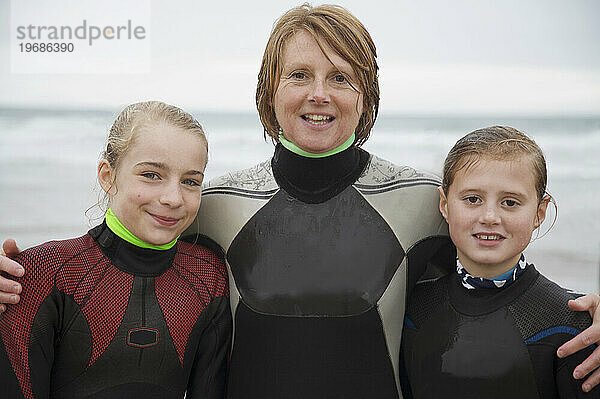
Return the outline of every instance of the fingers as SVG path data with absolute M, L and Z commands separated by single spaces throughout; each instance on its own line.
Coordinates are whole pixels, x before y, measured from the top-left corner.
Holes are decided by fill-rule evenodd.
M 568 303 L 569 308 L 576 311 L 588 311 L 593 317 L 595 313 L 600 315 L 600 296 L 597 294 L 587 294 L 587 295 L 580 297 L 575 300 L 569 300 Z
M 588 376 L 582 385 L 582 390 L 585 392 L 589 392 L 593 388 L 600 383 L 600 369 L 597 368 L 600 363 L 600 347 L 597 347 L 594 351 L 583 363 L 576 367 L 573 374 L 574 378 L 578 379 L 582 378 L 593 370 L 596 369 L 592 374 Z
M 600 341 L 600 323 L 595 323 L 576 336 L 559 347 L 557 351 L 557 357 L 563 358 L 570 355 L 595 343 Z M 593 364 L 594 366 L 589 368 L 580 378 L 584 376 L 588 372 L 600 366 L 600 352 L 596 356 L 596 360 L 592 363 L 586 363 L 589 364 Z M 585 364 L 591 357 L 587 359 L 581 364 Z M 596 349 L 595 353 L 599 349 Z
M 19 295 L 22 289 L 20 284 L 10 279 L 0 276 L 0 314 L 6 310 L 6 304 L 14 304 L 18 303 L 20 299 Z M 16 277 L 20 277 L 24 275 L 24 268 L 16 262 L 0 254 L 0 272 L 5 272 Z M 6 240 L 3 245 L 3 250 L 11 253 L 13 247 L 16 248 L 14 240 Z M 9 243 L 7 248 L 7 241 L 12 241 L 12 244 Z
M 14 304 L 18 303 L 20 299 L 19 295 L 4 292 L 0 292 L 0 306 L 2 309 L 2 311 L 6 310 L 6 306 L 3 304 Z
M 6 272 L 10 275 L 17 277 L 22 277 L 24 274 L 24 268 L 18 263 L 5 256 L 0 255 L 0 271 Z M 2 289 L 0 286 L 0 290 Z
M 18 248 L 14 239 L 8 238 L 10 239 L 5 240 L 2 245 L 3 254 L 9 257 L 13 257 L 19 254 L 20 252 L 19 248 Z
M 596 343 L 600 343 L 600 297 L 596 294 L 588 294 L 575 300 L 570 300 L 568 303 L 569 308 L 576 311 L 588 311 L 594 320 L 592 325 L 575 337 L 561 346 L 557 351 L 558 357 L 565 357 L 591 345 Z M 588 392 L 600 383 L 600 347 L 596 347 L 592 354 L 574 369 L 573 376 L 576 379 L 580 379 L 590 374 L 582 385 L 582 391 Z
M 21 291 L 21 285 L 12 280 L 5 278 L 0 276 L 0 314 L 6 310 L 6 304 L 15 304 L 19 302 L 20 298 L 19 294 Z

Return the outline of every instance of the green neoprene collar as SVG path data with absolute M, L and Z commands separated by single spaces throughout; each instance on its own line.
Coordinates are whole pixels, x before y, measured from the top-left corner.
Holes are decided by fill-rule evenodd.
M 177 237 L 172 241 L 168 243 L 160 245 L 155 245 L 147 243 L 141 240 L 128 230 L 114 214 L 111 208 L 109 208 L 105 216 L 106 223 L 109 229 L 115 234 L 119 237 L 128 242 L 138 247 L 151 249 L 158 250 L 167 250 L 172 248 L 176 243 L 179 237 Z
M 311 153 L 301 149 L 293 143 L 289 141 L 281 134 L 279 136 L 279 140 L 282 145 L 287 149 L 292 152 L 304 157 L 313 158 L 322 158 L 336 154 L 341 152 L 352 146 L 356 137 L 354 132 L 345 142 L 336 148 L 324 153 Z

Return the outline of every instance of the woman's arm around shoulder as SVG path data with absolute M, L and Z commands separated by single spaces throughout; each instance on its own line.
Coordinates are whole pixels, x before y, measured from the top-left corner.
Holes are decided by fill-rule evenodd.
M 0 251 L 0 313 L 6 310 L 6 304 L 14 304 L 18 303 L 20 298 L 19 295 L 22 289 L 21 285 L 10 278 L 5 277 L 5 275 L 16 277 L 20 277 L 24 275 L 25 270 L 19 263 L 9 258 L 17 256 L 20 252 L 14 240 L 12 239 L 7 239 L 4 242 Z
M 600 344 L 600 296 L 597 294 L 589 294 L 582 297 L 569 301 L 569 306 L 572 310 L 581 311 L 588 311 L 593 319 L 592 325 L 575 337 L 560 347 L 557 352 L 558 357 L 563 358 L 583 350 L 594 344 Z M 577 379 L 581 379 L 587 376 L 582 385 L 583 391 L 587 392 L 591 390 L 600 383 L 600 346 L 596 346 L 593 352 L 580 364 L 574 370 L 573 377 Z

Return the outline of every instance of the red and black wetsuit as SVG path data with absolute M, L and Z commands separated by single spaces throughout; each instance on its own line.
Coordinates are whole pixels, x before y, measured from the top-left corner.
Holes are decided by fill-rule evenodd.
M 3 397 L 18 398 L 182 398 L 187 390 L 187 398 L 222 398 L 224 394 L 227 356 L 231 337 L 231 320 L 226 270 L 222 257 L 208 248 L 179 241 L 173 248 L 163 251 L 140 248 L 118 238 L 104 223 L 80 238 L 49 242 L 21 253 L 16 260 L 28 271 L 20 280 L 24 288 L 20 303 L 9 308 L 0 318 L 0 381 Z

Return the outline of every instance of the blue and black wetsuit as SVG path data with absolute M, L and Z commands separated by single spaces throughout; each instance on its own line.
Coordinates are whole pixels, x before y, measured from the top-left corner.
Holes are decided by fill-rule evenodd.
M 297 154 L 278 144 L 272 159 L 246 170 L 229 174 L 211 181 L 204 190 L 199 223 L 202 233 L 217 241 L 225 250 L 230 276 L 231 305 L 234 317 L 234 335 L 228 383 L 228 397 L 232 399 L 260 398 L 265 399 L 298 398 L 393 399 L 401 397 L 397 373 L 406 293 L 436 255 L 454 256 L 447 235 L 447 227 L 438 210 L 438 178 L 407 167 L 399 167 L 354 147 L 323 158 L 308 158 Z
M 0 317 L 0 396 L 6 398 L 182 398 L 187 389 L 187 398 L 223 398 L 225 386 L 226 364 L 231 335 L 231 317 L 228 298 L 227 274 L 222 257 L 208 248 L 179 241 L 170 249 L 162 251 L 135 246 L 117 236 L 104 223 L 80 238 L 49 242 L 22 252 L 17 259 L 28 272 L 19 280 L 23 287 L 20 304 L 9 307 Z
M 600 398 L 600 388 L 584 395 L 580 382 L 572 377 L 573 371 L 592 351 L 591 347 L 563 359 L 556 357 L 557 348 L 591 324 L 588 313 L 570 311 L 567 305 L 568 300 L 577 297 L 545 278 L 530 263 L 512 283 L 497 287 L 490 280 L 481 281 L 491 288 L 477 287 L 478 282 L 474 279 L 454 273 L 436 280 L 418 284 L 407 306 L 406 323 L 403 334 L 403 358 L 410 384 L 403 384 L 405 398 L 426 399 L 442 398 L 454 399 L 474 398 L 551 399 Z

